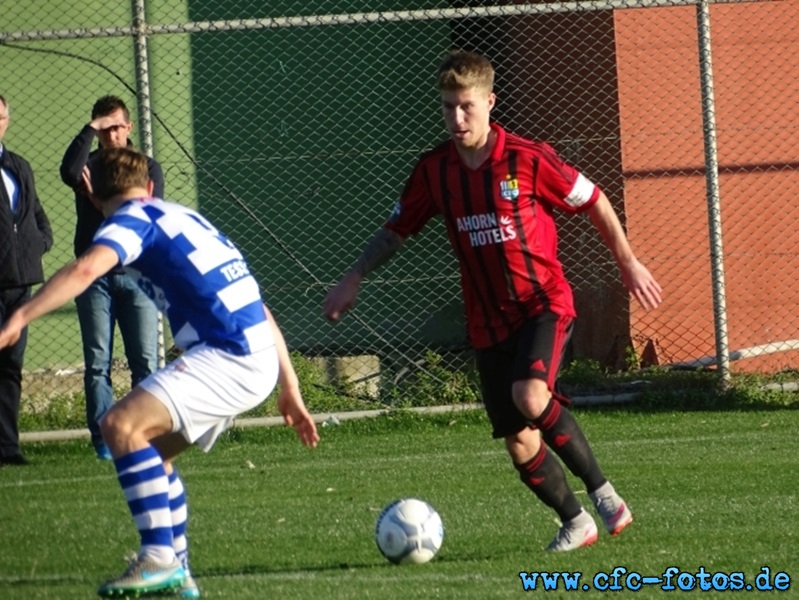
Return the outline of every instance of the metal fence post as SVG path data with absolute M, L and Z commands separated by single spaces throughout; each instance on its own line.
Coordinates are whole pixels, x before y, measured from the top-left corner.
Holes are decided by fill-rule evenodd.
M 719 171 L 716 129 L 716 114 L 713 78 L 709 0 L 700 0 L 697 5 L 697 28 L 700 71 L 705 164 L 711 265 L 716 353 L 719 378 L 722 387 L 727 387 L 730 382 L 729 349 L 728 340 L 726 298 L 719 185 Z
M 146 23 L 145 0 L 133 0 L 133 22 L 134 36 L 138 107 L 140 126 L 140 145 L 145 154 L 152 157 L 154 146 L 153 142 L 152 115 L 150 100 L 149 58 L 147 40 Z M 164 367 L 166 354 L 163 315 L 159 311 L 157 320 L 158 336 L 158 361 L 159 367 Z

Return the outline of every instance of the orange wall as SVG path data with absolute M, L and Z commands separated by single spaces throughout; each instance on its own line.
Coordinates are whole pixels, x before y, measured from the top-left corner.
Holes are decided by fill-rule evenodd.
M 726 294 L 730 350 L 799 338 L 797 327 L 799 260 L 798 196 L 799 182 L 799 101 L 799 27 L 799 1 L 718 5 L 710 7 Z M 630 238 L 643 261 L 650 266 L 664 288 L 665 304 L 653 314 L 631 306 L 631 336 L 641 350 L 647 341 L 654 341 L 661 363 L 684 361 L 715 354 L 707 211 L 695 7 L 619 10 L 614 13 L 617 60 L 625 208 Z M 733 363 L 737 369 L 778 369 L 799 365 L 795 351 Z

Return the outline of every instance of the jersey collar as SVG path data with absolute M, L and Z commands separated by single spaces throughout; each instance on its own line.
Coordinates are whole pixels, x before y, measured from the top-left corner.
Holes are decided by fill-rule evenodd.
M 496 134 L 496 142 L 489 157 L 485 160 L 479 168 L 500 161 L 504 153 L 506 141 L 506 132 L 501 126 L 495 123 L 490 123 L 490 127 Z M 461 162 L 461 159 L 454 142 L 450 142 L 450 160 L 453 162 Z
M 490 157 L 491 162 L 494 163 L 499 161 L 503 155 L 505 150 L 506 136 L 506 132 L 502 127 L 495 123 L 491 123 L 490 128 L 497 133 L 497 138 Z

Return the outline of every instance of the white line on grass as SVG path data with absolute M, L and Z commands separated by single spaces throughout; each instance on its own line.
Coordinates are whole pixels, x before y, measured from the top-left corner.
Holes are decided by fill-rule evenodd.
M 83 482 L 104 480 L 111 481 L 115 480 L 114 474 L 106 474 L 88 477 L 80 477 L 60 478 L 58 479 L 52 478 L 37 480 L 24 480 L 20 479 L 15 481 L 0 482 L 0 489 L 7 488 L 14 488 L 38 485 L 55 484 L 73 485 L 74 483 Z

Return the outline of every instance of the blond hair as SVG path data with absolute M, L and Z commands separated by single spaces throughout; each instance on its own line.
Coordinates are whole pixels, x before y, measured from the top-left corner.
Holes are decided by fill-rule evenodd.
M 489 60 L 485 57 L 474 52 L 456 50 L 451 52 L 444 58 L 439 67 L 437 82 L 439 91 L 455 91 L 464 89 L 479 88 L 492 93 L 494 81 L 494 69 Z

